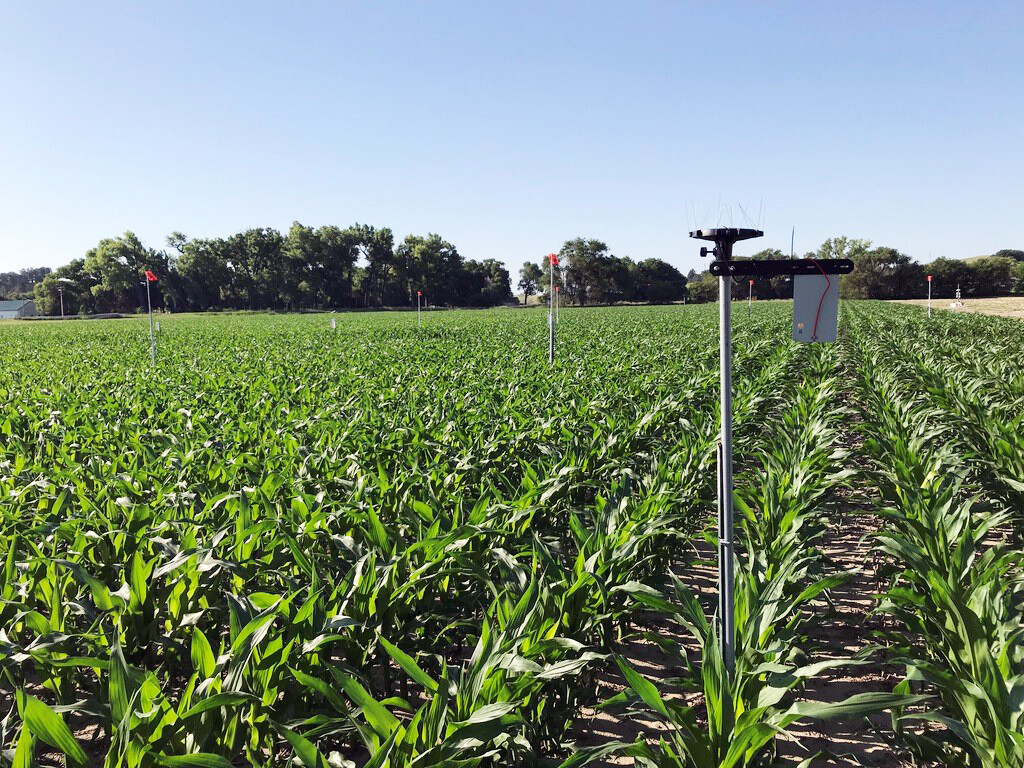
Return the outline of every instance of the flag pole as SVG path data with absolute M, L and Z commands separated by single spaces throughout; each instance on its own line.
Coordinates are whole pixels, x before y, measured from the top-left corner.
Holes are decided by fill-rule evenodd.
M 147 300 L 149 316 L 149 328 L 151 355 L 151 363 L 155 368 L 156 357 L 155 340 L 153 322 L 153 317 L 150 286 L 151 281 L 147 276 L 145 281 L 147 289 Z
M 555 254 L 549 254 L 549 312 L 548 316 L 549 334 L 549 365 L 554 363 L 555 338 L 554 319 L 553 314 L 554 286 L 553 269 L 555 261 Z

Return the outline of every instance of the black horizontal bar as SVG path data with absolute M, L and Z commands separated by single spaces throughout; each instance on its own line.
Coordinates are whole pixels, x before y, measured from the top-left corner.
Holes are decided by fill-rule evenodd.
M 797 260 L 745 260 L 713 261 L 710 266 L 710 272 L 716 276 L 757 276 L 764 277 L 788 275 L 811 275 L 824 273 L 830 275 L 851 273 L 855 267 L 850 259 L 799 259 Z

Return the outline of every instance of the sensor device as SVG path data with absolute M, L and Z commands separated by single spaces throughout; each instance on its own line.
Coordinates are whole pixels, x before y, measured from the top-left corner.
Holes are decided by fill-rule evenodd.
M 793 276 L 794 294 L 792 339 L 798 342 L 816 342 L 827 343 L 836 341 L 838 318 L 839 294 L 839 275 L 815 274 L 817 275 L 797 275 Z
M 693 238 L 715 242 L 715 248 L 701 248 L 701 256 L 713 255 L 715 259 L 709 271 L 718 278 L 719 288 L 720 376 L 720 439 L 718 445 L 718 485 L 717 489 L 718 527 L 719 606 L 717 624 L 723 662 L 730 680 L 735 673 L 735 607 L 733 477 L 732 442 L 732 287 L 736 278 L 788 276 L 793 278 L 795 291 L 793 338 L 799 341 L 835 341 L 837 328 L 839 275 L 852 273 L 855 264 L 849 259 L 763 259 L 733 260 L 733 247 L 736 242 L 763 236 L 763 231 L 751 229 L 718 228 L 690 231 Z M 753 279 L 747 284 L 752 290 Z

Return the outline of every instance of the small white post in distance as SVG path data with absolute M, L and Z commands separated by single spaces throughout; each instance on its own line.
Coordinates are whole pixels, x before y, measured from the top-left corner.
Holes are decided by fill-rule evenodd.
M 422 327 L 421 309 L 422 297 L 422 290 L 417 290 L 417 310 L 418 328 Z
M 932 274 L 927 275 L 928 295 L 928 317 L 931 318 L 932 314 L 932 304 L 931 300 L 932 290 Z
M 548 315 L 549 337 L 549 364 L 553 365 L 555 352 L 555 332 L 554 303 L 556 294 L 554 280 L 554 274 L 553 269 L 557 262 L 557 255 L 553 253 L 548 255 L 549 267 L 549 311 Z
M 157 364 L 157 338 L 153 332 L 153 300 L 150 296 L 150 281 L 145 281 L 145 301 L 150 307 L 150 361 L 155 367 Z
M 150 361 L 154 368 L 157 368 L 157 338 L 153 333 L 153 297 L 150 291 L 150 283 L 157 283 L 157 275 L 153 273 L 153 269 L 146 269 L 142 275 L 142 282 L 145 283 L 145 302 L 150 310 Z
M 154 329 L 154 323 L 151 300 L 150 284 L 152 281 L 147 277 L 146 282 L 147 294 L 147 300 L 149 316 L 150 345 L 151 355 L 151 363 L 155 368 L 156 351 Z
M 754 283 L 754 279 L 749 279 L 748 284 L 748 320 L 751 316 L 752 312 L 752 288 Z

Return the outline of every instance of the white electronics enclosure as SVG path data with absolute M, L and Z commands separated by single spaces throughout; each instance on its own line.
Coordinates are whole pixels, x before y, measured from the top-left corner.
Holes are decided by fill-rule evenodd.
M 797 275 L 793 277 L 794 284 L 793 339 L 799 342 L 835 342 L 837 334 L 839 295 L 839 274 L 818 275 Z

